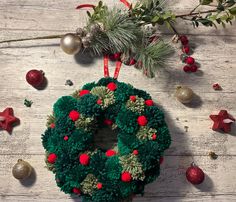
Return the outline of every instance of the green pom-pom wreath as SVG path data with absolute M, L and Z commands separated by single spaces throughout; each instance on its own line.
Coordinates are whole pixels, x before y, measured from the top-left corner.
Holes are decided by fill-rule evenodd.
M 53 113 L 49 118 L 47 124 L 48 128 L 42 136 L 42 142 L 46 152 L 46 163 L 49 169 L 54 172 L 57 184 L 65 193 L 82 196 L 83 201 L 106 202 L 118 202 L 129 197 L 133 194 L 143 194 L 145 185 L 153 181 L 159 176 L 160 170 L 160 159 L 163 155 L 164 150 L 170 146 L 171 140 L 167 126 L 164 120 L 164 114 L 158 107 L 154 105 L 149 94 L 144 91 L 136 89 L 129 84 L 123 83 L 111 78 L 102 78 L 96 83 L 87 83 L 82 89 L 77 91 L 71 96 L 63 96 L 54 104 Z M 94 136 L 101 127 L 109 127 L 117 132 L 117 144 L 112 148 L 106 151 L 101 148 L 97 148 L 94 141 Z

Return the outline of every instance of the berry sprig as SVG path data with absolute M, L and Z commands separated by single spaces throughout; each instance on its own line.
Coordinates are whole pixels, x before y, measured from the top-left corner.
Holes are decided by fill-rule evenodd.
M 189 45 L 189 41 L 186 35 L 181 35 L 179 38 L 180 41 L 182 45 L 182 52 L 183 52 L 180 57 L 181 61 L 186 64 L 183 68 L 184 71 L 187 72 L 196 72 L 198 70 L 198 66 L 196 65 L 195 60 L 194 58 L 190 56 L 192 52 L 192 51 Z

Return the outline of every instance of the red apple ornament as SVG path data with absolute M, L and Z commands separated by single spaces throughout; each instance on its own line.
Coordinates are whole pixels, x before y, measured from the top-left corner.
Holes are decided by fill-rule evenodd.
M 186 173 L 186 177 L 189 182 L 195 185 L 201 184 L 204 181 L 205 175 L 202 169 L 197 166 L 193 163 L 192 163 L 190 167 L 187 169 Z
M 43 84 L 44 78 L 45 80 L 44 73 L 42 70 L 37 70 L 33 69 L 35 70 L 30 70 L 26 75 L 26 81 L 31 85 L 34 87 L 38 87 Z

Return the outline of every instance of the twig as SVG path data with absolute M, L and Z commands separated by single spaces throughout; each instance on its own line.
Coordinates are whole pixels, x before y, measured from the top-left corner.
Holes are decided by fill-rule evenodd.
M 193 16 L 201 14 L 205 14 L 219 11 L 217 9 L 213 9 L 213 10 L 202 11 L 196 12 L 185 14 L 176 15 L 175 17 L 178 18 L 184 17 Z
M 200 4 L 196 6 L 190 13 L 191 14 L 200 6 L 202 5 Z
M 171 22 L 167 22 L 172 30 L 173 30 L 176 35 L 179 36 L 179 33 L 178 32 Z

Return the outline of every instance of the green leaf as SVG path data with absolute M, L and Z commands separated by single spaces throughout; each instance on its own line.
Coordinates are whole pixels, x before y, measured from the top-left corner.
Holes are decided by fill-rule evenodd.
M 212 0 L 200 0 L 200 4 L 203 5 L 208 5 L 214 1 Z
M 235 17 L 236 15 L 236 7 L 229 9 L 230 14 L 234 15 Z

